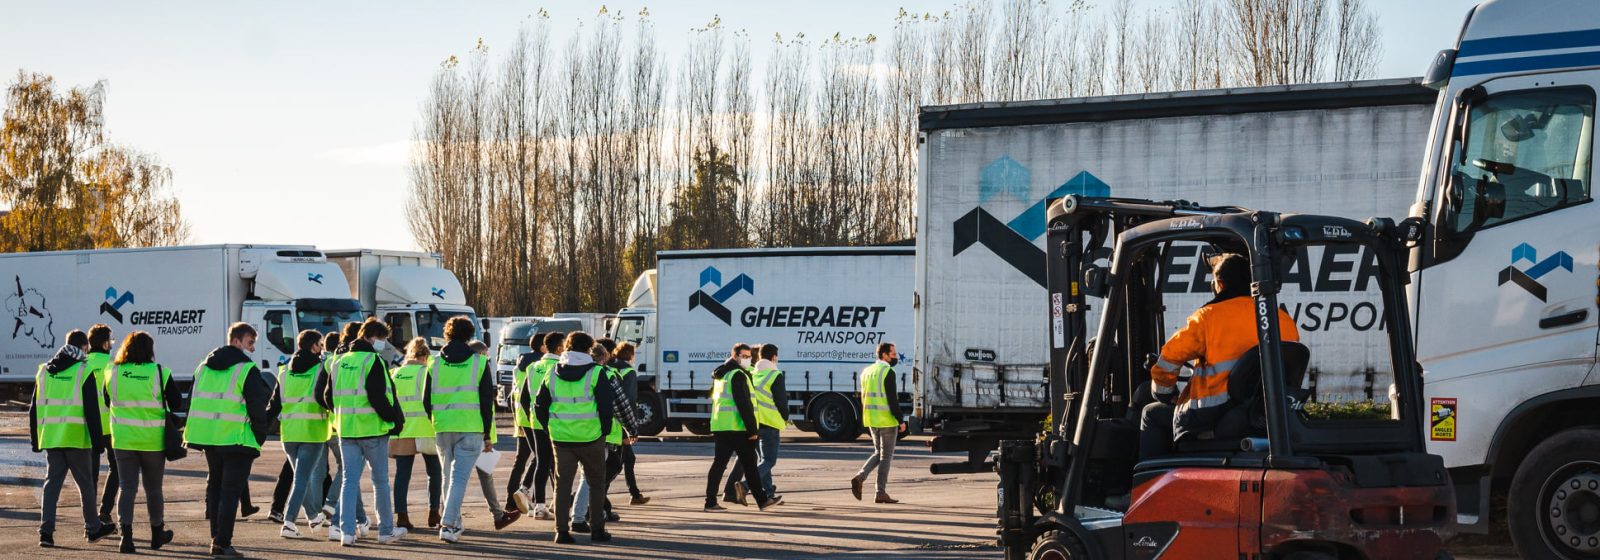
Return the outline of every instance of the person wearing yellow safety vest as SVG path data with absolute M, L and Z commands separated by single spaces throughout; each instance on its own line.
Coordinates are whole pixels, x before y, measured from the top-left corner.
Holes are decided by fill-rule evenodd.
M 151 530 L 150 549 L 158 549 L 173 539 L 174 534 L 164 524 L 164 498 L 162 488 L 165 471 L 165 435 L 167 414 L 181 406 L 181 387 L 170 382 L 170 371 L 154 362 L 154 340 L 146 331 L 135 331 L 126 337 L 108 373 L 110 380 L 106 390 L 111 427 L 110 431 L 114 460 L 122 474 L 120 499 L 117 505 L 120 523 L 122 553 L 134 553 L 133 526 L 136 499 L 141 482 L 147 491 L 145 499 Z
M 88 375 L 84 359 L 88 344 L 87 335 L 78 329 L 67 333 L 66 344 L 48 362 L 39 366 L 35 379 L 34 394 L 29 411 L 30 443 L 33 451 L 46 453 L 46 476 L 43 489 L 39 547 L 53 547 L 56 513 L 62 487 L 69 471 L 78 489 L 87 540 L 92 543 L 114 532 L 113 526 L 101 522 L 97 515 L 94 449 L 105 447 L 105 436 L 101 428 L 99 400 L 100 389 L 94 378 Z
M 751 379 L 759 435 L 758 448 L 760 481 L 770 499 L 781 504 L 784 498 L 777 493 L 771 474 L 778 457 L 781 431 L 788 421 L 788 399 L 783 372 L 777 368 L 778 346 L 769 343 L 759 347 L 755 353 L 759 360 L 755 365 Z M 723 494 L 733 493 L 737 497 L 748 493 L 748 483 L 743 481 L 743 469 L 735 469 L 729 477 Z
M 614 428 L 614 394 L 610 384 L 604 382 L 604 367 L 595 363 L 589 353 L 594 345 L 594 338 L 580 330 L 567 337 L 566 348 L 559 363 L 537 394 L 534 410 L 539 422 L 547 428 L 555 451 L 556 505 L 556 544 L 574 543 L 571 533 L 571 515 L 576 474 L 580 465 L 586 477 L 594 486 L 590 499 L 592 510 L 603 512 L 605 456 L 605 440 Z M 611 537 L 605 530 L 605 518 L 598 515 L 592 524 L 591 541 L 608 542 Z
M 338 435 L 337 422 L 330 422 L 330 428 L 334 434 L 328 446 L 331 457 L 329 470 L 331 475 L 323 510 L 328 519 L 329 531 L 327 535 L 329 541 L 339 541 L 343 536 L 336 530 L 340 500 L 343 494 L 343 452 L 337 440 Z M 349 322 L 342 327 L 341 332 L 329 333 L 326 338 L 323 368 L 324 372 L 332 372 L 336 370 L 339 358 L 349 351 L 350 344 L 357 340 L 361 322 Z M 367 510 L 364 506 L 364 499 L 358 492 L 358 499 L 354 507 L 357 517 L 358 536 L 365 536 L 370 526 Z M 331 411 L 333 405 L 330 397 L 324 395 L 325 387 L 319 386 L 316 390 L 320 402 Z
M 384 360 L 379 356 L 380 346 L 386 346 L 390 330 L 383 322 L 369 317 L 361 326 L 356 339 L 347 343 L 347 352 L 339 356 L 334 369 L 321 381 L 316 391 L 322 403 L 333 411 L 334 423 L 344 461 L 341 476 L 341 505 L 337 523 L 330 527 L 329 539 L 338 538 L 342 546 L 352 546 L 361 535 L 355 510 L 360 509 L 360 480 L 364 471 L 370 467 L 379 524 L 378 544 L 389 544 L 403 537 L 408 530 L 394 525 L 392 499 L 387 452 L 389 438 L 402 432 L 405 419 L 399 405 Z
M 429 514 L 425 527 L 437 527 L 440 519 L 442 487 L 441 463 L 435 444 L 434 426 L 424 408 L 424 391 L 431 352 L 427 339 L 416 336 L 406 345 L 404 362 L 390 372 L 401 409 L 407 419 L 402 432 L 389 441 L 389 455 L 394 461 L 393 499 L 396 513 L 396 525 L 413 532 L 416 528 L 409 519 L 409 487 L 417 456 L 422 457 L 427 478 Z
M 327 521 L 323 511 L 325 478 L 327 471 L 327 447 L 332 435 L 328 410 L 315 399 L 315 387 L 326 374 L 320 355 L 324 347 L 322 334 L 314 330 L 303 330 L 297 336 L 296 352 L 285 367 L 281 367 L 276 396 L 281 406 L 279 420 L 282 445 L 290 463 L 289 475 L 290 489 L 285 499 L 280 536 L 295 539 L 305 537 L 298 529 L 297 519 L 302 505 L 310 527 L 315 528 Z
M 258 457 L 276 413 L 271 407 L 271 391 L 247 352 L 254 352 L 257 331 L 247 323 L 234 323 L 228 330 L 228 345 L 213 350 L 195 371 L 184 438 L 188 447 L 205 453 L 208 472 L 206 484 L 206 516 L 210 520 L 211 554 L 217 557 L 236 558 L 243 556 L 232 547 L 236 511 L 254 460 Z
M 448 543 L 458 542 L 464 530 L 461 508 L 480 453 L 491 451 L 495 427 L 493 413 L 495 386 L 488 359 L 472 350 L 469 344 L 477 331 L 472 320 L 461 315 L 447 320 L 443 329 L 447 343 L 438 356 L 433 357 L 427 366 L 421 404 L 435 431 L 435 439 L 443 469 L 442 517 L 438 537 Z M 498 497 L 485 496 L 491 505 L 498 506 Z
M 877 469 L 875 503 L 899 503 L 886 492 L 889 474 L 899 433 L 906 429 L 899 403 L 894 367 L 898 362 L 898 355 L 894 344 L 885 342 L 876 347 L 877 361 L 865 368 L 860 375 L 861 399 L 863 407 L 862 425 L 869 430 L 875 450 L 851 481 L 852 494 L 858 500 L 862 499 L 863 487 L 867 476 Z
M 93 324 L 88 331 L 90 345 L 85 361 L 89 374 L 96 379 L 103 392 L 109 386 L 109 370 L 112 360 L 113 334 L 111 328 L 105 324 Z M 119 468 L 111 452 L 105 456 L 108 472 L 100 500 L 99 516 L 103 523 L 113 524 L 112 511 L 115 505 L 120 487 Z M 98 399 L 101 412 L 102 432 L 110 436 L 110 417 L 107 411 L 107 403 L 102 392 Z M 95 463 L 97 470 L 102 458 L 98 452 L 95 457 Z
M 548 432 L 533 414 L 529 412 L 525 429 L 519 427 L 520 436 L 518 450 L 510 481 L 511 492 L 508 504 L 525 513 L 531 513 L 536 520 L 547 520 L 551 518 L 546 502 L 546 492 L 554 464 L 554 450 Z M 566 340 L 566 332 L 548 332 L 531 338 L 540 343 L 531 345 L 542 352 L 524 353 L 519 359 L 517 369 L 527 371 L 526 380 L 514 393 L 518 411 L 532 411 L 534 405 L 534 398 L 553 369 L 558 365 Z
M 716 502 L 716 495 L 731 455 L 737 455 L 737 468 L 742 469 L 747 480 L 761 480 L 757 466 L 756 442 L 759 438 L 758 423 L 751 387 L 751 347 L 741 343 L 734 346 L 731 359 L 712 371 L 713 384 L 710 425 L 715 445 L 714 459 L 707 479 L 705 512 L 718 512 L 727 510 Z M 765 488 L 758 484 L 751 490 L 761 511 L 778 504 L 767 495 Z M 724 501 L 746 505 L 747 501 L 735 496 L 724 496 Z
M 492 472 L 479 468 L 474 470 L 480 485 L 480 489 L 492 515 L 495 530 L 502 530 L 522 517 L 522 511 L 506 508 L 500 500 Z M 495 388 L 492 374 L 487 371 L 492 360 L 489 347 L 483 342 L 472 337 L 467 343 L 467 348 L 482 357 L 485 370 L 484 378 L 490 381 L 480 381 L 480 405 L 486 418 L 491 418 L 494 413 L 494 395 Z M 488 444 L 486 448 L 492 449 L 497 442 L 497 432 L 492 428 L 488 433 Z M 471 321 L 469 317 L 462 316 L 467 326 L 471 326 Z
M 611 362 L 612 353 L 618 346 L 611 338 L 600 338 L 591 349 L 591 356 L 597 364 L 605 364 L 605 382 L 611 385 L 614 402 L 614 428 L 606 438 L 606 488 L 610 487 L 623 469 L 622 449 L 636 439 L 638 422 L 637 415 L 631 400 L 627 396 L 622 383 L 621 372 Z M 573 507 L 571 530 L 576 533 L 589 533 L 591 529 L 589 518 L 589 497 L 590 487 L 586 477 L 580 474 Z M 603 514 L 608 523 L 620 521 L 620 516 L 614 512 L 609 498 L 603 498 L 604 508 Z
M 623 342 L 617 346 L 612 361 L 608 365 L 618 372 L 624 395 L 629 403 L 638 403 L 638 374 L 632 365 L 637 348 L 633 342 Z M 634 441 L 624 440 L 622 448 L 622 461 L 626 484 L 631 497 L 630 505 L 644 505 L 651 501 L 649 497 L 642 495 L 636 479 L 636 456 L 633 449 Z M 642 411 L 635 407 L 629 406 L 630 410 L 636 417 L 635 427 L 643 424 Z

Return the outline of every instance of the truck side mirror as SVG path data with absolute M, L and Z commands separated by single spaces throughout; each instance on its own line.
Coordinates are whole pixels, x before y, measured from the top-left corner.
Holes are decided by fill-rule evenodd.
M 1503 184 L 1482 178 L 1477 181 L 1474 189 L 1475 195 L 1473 214 L 1473 224 L 1481 226 L 1488 218 L 1503 218 L 1506 203 L 1505 188 Z

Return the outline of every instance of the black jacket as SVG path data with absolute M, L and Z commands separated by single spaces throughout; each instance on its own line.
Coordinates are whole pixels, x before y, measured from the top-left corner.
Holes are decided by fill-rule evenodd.
M 108 434 L 103 433 L 100 417 L 101 411 L 98 405 L 97 393 L 99 386 L 94 378 L 86 378 L 83 384 L 81 395 L 83 405 L 83 414 L 93 450 L 97 453 L 109 447 Z M 84 361 L 80 356 L 81 352 L 63 347 L 46 365 L 46 372 L 50 374 L 60 373 L 78 365 Z M 29 436 L 32 450 L 36 452 L 41 451 L 38 435 L 38 414 L 36 404 L 39 393 L 36 387 L 34 403 L 29 404 Z
M 534 407 L 533 396 L 538 391 L 530 380 L 515 397 L 521 402 L 524 410 L 530 410 Z M 516 368 L 531 368 L 546 354 L 539 352 L 530 352 L 520 355 Z M 545 428 L 535 428 L 542 431 Z M 530 378 L 532 373 L 530 369 Z
M 727 383 L 727 389 L 731 394 L 745 427 L 744 432 L 751 435 L 758 434 L 759 425 L 756 418 L 754 404 L 751 398 L 750 379 L 748 373 L 743 376 L 734 376 L 731 383 Z M 712 379 L 719 380 L 742 368 L 736 359 L 731 359 L 717 367 L 712 373 Z M 711 406 L 718 406 L 714 401 Z
M 626 397 L 631 402 L 637 402 L 638 386 L 637 372 L 631 364 L 622 360 L 614 359 L 606 365 L 623 373 L 621 380 Z
M 884 392 L 889 404 L 890 411 L 897 422 L 904 422 L 904 413 L 900 405 L 896 380 L 897 376 L 895 372 L 891 369 L 888 374 L 884 376 Z
M 484 436 L 487 442 L 495 428 L 494 417 L 494 407 L 496 392 L 495 379 L 491 372 L 491 359 L 485 356 L 482 361 L 484 372 L 481 376 L 478 388 L 479 409 L 484 428 Z M 441 351 L 440 356 L 446 363 L 457 364 L 468 361 L 476 354 L 465 342 L 451 341 Z M 432 376 L 428 375 L 422 397 L 424 410 L 431 417 L 433 413 L 432 402 Z
M 386 435 L 393 436 L 403 430 L 404 416 L 393 396 L 384 360 L 380 357 L 373 360 L 364 382 L 364 387 L 370 404 L 380 419 L 394 424 L 393 429 Z M 318 380 L 314 391 L 318 403 L 333 411 L 333 379 L 338 372 L 330 372 Z M 357 340 L 348 346 L 347 352 L 361 352 L 376 353 L 372 345 L 363 340 Z M 345 438 L 349 439 L 364 439 L 362 438 Z
M 596 402 L 601 428 L 601 437 L 594 441 L 586 442 L 568 442 L 552 441 L 556 447 L 580 447 L 604 440 L 613 428 L 613 421 L 615 413 L 614 402 L 615 397 L 611 383 L 604 382 L 604 378 L 598 378 L 592 395 Z M 551 374 L 569 382 L 581 381 L 589 370 L 595 367 L 594 362 L 581 365 L 560 364 Z M 536 399 L 534 410 L 536 417 L 540 423 L 548 427 L 550 419 L 550 409 L 552 402 L 551 391 L 540 391 Z
M 272 390 L 262 377 L 258 368 L 252 364 L 246 372 L 243 387 L 243 395 L 252 431 L 258 443 L 265 443 L 269 436 L 272 423 L 275 419 L 276 413 L 272 408 Z M 212 351 L 203 363 L 206 368 L 218 371 L 227 371 L 242 363 L 253 363 L 252 359 L 240 349 L 230 346 L 223 346 Z M 211 452 L 232 453 L 253 456 L 261 455 L 258 449 L 243 445 L 215 446 L 190 443 L 189 448 Z M 191 405 L 193 396 L 191 392 Z

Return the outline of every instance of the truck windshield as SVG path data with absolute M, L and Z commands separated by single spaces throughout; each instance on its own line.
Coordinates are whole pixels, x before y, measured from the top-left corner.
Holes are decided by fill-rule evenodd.
M 620 319 L 617 324 L 615 338 L 620 342 L 632 342 L 636 344 L 641 343 L 644 335 L 644 320 L 640 317 L 625 317 Z
M 502 365 L 515 365 L 519 357 L 523 354 L 532 350 L 527 344 L 511 343 L 500 343 L 497 358 L 498 363 Z
M 442 310 L 433 311 L 419 310 L 416 314 L 416 336 L 424 337 L 429 341 L 429 345 L 435 349 L 442 348 L 445 343 L 444 330 L 445 324 L 450 318 L 458 316 L 467 316 L 474 324 L 478 324 L 475 314 Z
M 1595 94 L 1585 86 L 1501 93 L 1491 96 L 1471 108 L 1466 129 L 1465 147 L 1454 154 L 1451 185 L 1452 197 L 1461 201 L 1450 224 L 1458 233 L 1491 226 L 1588 200 L 1590 196 L 1589 179 Z M 1474 216 L 1475 194 L 1480 186 L 1497 185 L 1504 190 L 1504 208 L 1498 215 Z
M 338 331 L 344 324 L 351 322 L 359 322 L 364 319 L 358 303 L 353 300 L 308 300 L 296 301 L 297 328 L 301 330 L 311 329 L 325 334 Z

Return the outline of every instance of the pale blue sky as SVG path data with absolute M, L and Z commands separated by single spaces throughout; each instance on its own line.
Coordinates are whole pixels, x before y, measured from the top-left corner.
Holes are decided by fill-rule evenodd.
M 0 77 L 10 84 L 18 69 L 49 73 L 65 86 L 108 81 L 107 121 L 113 140 L 157 154 L 174 172 L 174 187 L 193 226 L 195 243 L 304 243 L 324 247 L 415 248 L 402 212 L 407 183 L 406 147 L 428 80 L 443 58 L 468 51 L 480 36 L 493 48 L 511 43 L 520 22 L 540 8 L 537 2 L 368 1 L 364 2 L 99 2 L 0 1 Z M 748 30 L 755 39 L 755 69 L 764 68 L 765 40 L 774 33 L 805 32 L 809 37 L 890 35 L 898 8 L 938 12 L 956 5 L 955 1 L 808 0 L 804 2 L 696 1 L 605 3 L 630 15 L 649 5 L 660 45 L 670 61 L 682 60 L 687 32 L 719 14 L 727 27 Z M 1451 45 L 1472 0 L 1368 0 L 1381 17 L 1385 54 L 1377 77 L 1419 76 L 1436 51 Z M 565 1 L 549 4 L 558 46 L 578 21 L 590 18 L 603 3 Z M 1178 0 L 1138 0 L 1139 10 L 1170 8 Z

